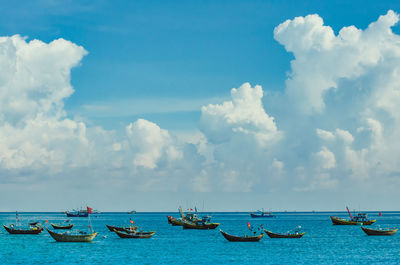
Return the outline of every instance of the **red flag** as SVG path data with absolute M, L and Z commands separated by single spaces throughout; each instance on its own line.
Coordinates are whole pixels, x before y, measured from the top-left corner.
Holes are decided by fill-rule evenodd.
M 93 209 L 91 207 L 87 206 L 87 211 L 90 215 L 91 214 L 93 213 Z
M 247 224 L 247 225 L 249 229 L 251 229 L 251 225 L 249 221 Z

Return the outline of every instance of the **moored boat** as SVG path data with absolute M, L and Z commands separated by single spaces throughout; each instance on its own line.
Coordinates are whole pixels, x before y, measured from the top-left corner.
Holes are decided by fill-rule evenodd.
M 218 223 L 213 223 L 205 221 L 197 222 L 184 221 L 183 224 L 183 229 L 196 229 L 205 230 L 209 230 L 217 228 L 220 224 Z
M 331 220 L 333 225 L 370 225 L 377 221 L 368 219 L 368 215 L 365 213 L 359 213 L 355 216 L 352 216 L 352 215 L 348 207 L 346 206 L 347 211 L 350 217 L 350 220 L 345 219 L 343 218 L 332 216 L 330 216 Z
M 84 234 L 83 232 L 79 232 L 75 234 L 69 233 L 68 232 L 62 233 L 56 233 L 46 228 L 46 229 L 52 238 L 54 239 L 58 242 L 90 242 L 97 236 L 97 232 L 94 232 L 90 234 Z
M 5 225 L 3 225 L 7 232 L 11 234 L 41 234 L 39 233 L 43 232 L 43 227 L 35 226 L 28 229 L 16 228 L 15 226 L 11 225 L 9 227 Z
M 259 211 L 250 213 L 250 216 L 253 218 L 271 218 L 276 216 L 274 215 L 270 212 L 266 212 L 263 210 L 257 210 Z
M 108 225 L 106 223 L 106 227 L 112 232 L 114 232 L 114 230 L 119 231 L 133 232 L 136 231 L 137 227 L 137 226 L 120 227 Z
M 75 224 L 70 224 L 66 225 L 56 224 L 50 223 L 53 228 L 56 229 L 64 229 L 68 230 L 66 229 L 71 229 L 74 225 Z
M 138 232 L 130 233 L 114 230 L 115 233 L 121 238 L 139 238 L 137 239 L 144 238 L 148 238 L 152 237 L 155 233 L 155 231 L 147 232 Z
M 234 242 L 257 242 L 261 240 L 264 235 L 265 234 L 261 234 L 256 236 L 246 236 L 248 235 L 242 236 L 237 236 L 231 235 L 225 232 L 220 229 L 221 234 L 229 241 Z
M 377 221 L 375 220 L 371 220 L 364 218 L 354 218 L 350 220 L 345 219 L 343 218 L 332 216 L 330 216 L 331 220 L 333 225 L 370 225 Z
M 306 233 L 304 232 L 301 233 L 297 232 L 291 233 L 289 232 L 285 234 L 277 233 L 272 232 L 265 229 L 264 228 L 264 232 L 271 238 L 300 238 Z
M 361 227 L 362 229 L 367 235 L 372 236 L 390 236 L 395 234 L 396 233 L 398 229 L 394 228 L 380 228 L 374 229 L 363 227 Z

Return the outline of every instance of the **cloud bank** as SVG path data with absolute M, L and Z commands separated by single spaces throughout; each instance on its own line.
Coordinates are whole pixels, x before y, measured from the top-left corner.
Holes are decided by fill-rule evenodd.
M 46 44 L 38 40 L 28 41 L 18 35 L 0 38 L 0 181 L 4 183 L 26 183 L 71 178 L 82 183 L 95 180 L 98 185 L 131 186 L 132 190 L 241 191 L 276 192 L 282 190 L 297 192 L 346 189 L 350 186 L 365 191 L 381 186 L 399 187 L 400 167 L 400 145 L 397 140 L 400 130 L 400 38 L 391 28 L 398 23 L 399 17 L 394 11 L 389 11 L 363 30 L 352 26 L 342 28 L 337 35 L 317 14 L 287 20 L 275 28 L 274 37 L 293 57 L 284 92 L 270 92 L 257 85 L 246 83 L 232 89 L 228 101 L 202 106 L 198 131 L 189 142 L 151 122 L 141 118 L 126 125 L 124 131 L 109 131 L 97 126 L 89 126 L 83 121 L 69 117 L 64 108 L 64 100 L 72 95 L 74 91 L 70 83 L 70 69 L 79 65 L 87 52 L 83 47 L 62 39 Z

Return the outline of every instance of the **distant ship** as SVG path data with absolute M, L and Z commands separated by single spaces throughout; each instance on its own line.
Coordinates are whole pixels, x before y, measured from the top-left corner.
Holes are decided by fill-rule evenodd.
M 270 212 L 266 212 L 263 210 L 257 210 L 259 211 L 250 213 L 250 216 L 253 218 L 268 218 L 275 217 L 275 215 L 274 215 Z
M 66 212 L 67 217 L 88 217 L 90 213 L 91 214 L 93 213 L 93 209 L 92 208 L 87 206 L 87 209 L 73 210 L 71 212 L 69 211 Z

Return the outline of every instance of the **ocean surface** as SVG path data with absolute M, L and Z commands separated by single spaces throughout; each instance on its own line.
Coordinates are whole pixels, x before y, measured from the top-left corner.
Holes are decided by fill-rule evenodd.
M 301 239 L 272 239 L 266 236 L 259 242 L 228 242 L 220 233 L 218 228 L 214 230 L 185 230 L 167 223 L 166 214 L 178 217 L 178 213 L 139 213 L 135 214 L 113 213 L 94 214 L 91 218 L 93 229 L 99 233 L 92 243 L 56 243 L 46 231 L 38 235 L 10 235 L 2 227 L 0 233 L 0 264 L 226 264 L 392 264 L 400 264 L 400 232 L 392 236 L 367 236 L 359 226 L 333 226 L 328 216 L 333 215 L 347 218 L 347 213 L 343 212 L 288 213 L 276 213 L 276 218 L 251 218 L 249 213 L 211 213 L 213 221 L 221 223 L 220 228 L 229 233 L 237 235 L 250 234 L 247 225 L 248 220 L 254 227 L 260 224 L 273 232 L 285 232 L 300 225 L 306 233 Z M 116 234 L 109 232 L 105 225 L 128 225 L 130 217 L 144 230 L 155 230 L 156 234 L 151 239 L 120 239 Z M 36 221 L 60 222 L 67 219 L 63 213 L 18 213 L 21 223 Z M 381 218 L 376 211 L 368 215 L 378 221 L 370 227 L 400 227 L 400 212 L 382 212 Z M 88 218 L 69 218 L 77 229 L 87 230 Z M 0 213 L 0 223 L 6 224 L 15 223 L 15 213 Z

